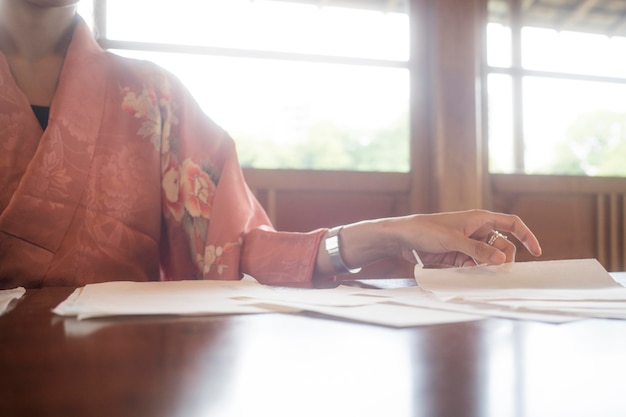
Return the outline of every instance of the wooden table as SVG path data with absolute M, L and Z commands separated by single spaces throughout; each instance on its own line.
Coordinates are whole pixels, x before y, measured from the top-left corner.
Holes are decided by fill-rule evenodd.
M 15 309 L 0 317 L 0 416 L 104 416 L 111 417 L 206 416 L 229 417 L 239 416 L 298 417 L 355 416 L 398 417 L 411 416 L 550 417 L 563 416 L 606 417 L 626 415 L 626 321 L 588 320 L 562 325 L 496 319 L 402 329 L 395 329 L 307 315 L 270 314 L 185 318 L 162 317 L 105 319 L 81 321 L 57 317 L 49 311 L 72 292 L 72 288 L 48 288 L 28 291 Z

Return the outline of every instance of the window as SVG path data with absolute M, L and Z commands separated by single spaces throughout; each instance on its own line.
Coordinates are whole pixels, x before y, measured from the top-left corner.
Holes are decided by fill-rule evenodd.
M 489 171 L 495 173 L 553 174 L 603 176 L 626 176 L 626 62 L 623 58 L 623 52 L 626 47 L 626 31 L 619 32 L 626 15 L 626 3 L 605 1 L 587 2 L 524 2 L 517 0 L 490 0 L 490 21 L 487 28 L 487 66 Z
M 242 166 L 260 168 L 295 168 L 407 172 L 409 168 L 409 23 L 405 1 L 394 2 L 394 6 L 383 6 L 388 2 L 267 0 L 109 0 L 102 2 L 95 0 L 94 16 L 100 43 L 106 48 L 122 55 L 151 60 L 171 71 L 183 81 L 208 115 L 229 132 L 237 144 Z

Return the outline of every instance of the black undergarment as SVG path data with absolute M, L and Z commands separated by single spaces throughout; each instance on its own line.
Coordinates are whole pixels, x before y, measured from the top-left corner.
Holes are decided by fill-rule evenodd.
M 43 106 L 31 105 L 33 111 L 43 131 L 47 128 L 50 108 L 47 106 Z

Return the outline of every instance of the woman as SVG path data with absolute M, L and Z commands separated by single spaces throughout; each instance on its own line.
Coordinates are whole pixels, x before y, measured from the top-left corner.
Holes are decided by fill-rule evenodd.
M 470 265 L 477 263 L 498 264 L 515 260 L 515 246 L 506 239 L 490 233 L 496 229 L 514 234 L 534 256 L 542 253 L 537 238 L 517 216 L 480 211 L 420 215 L 365 221 L 330 230 L 322 229 L 306 233 L 276 232 L 245 184 L 231 138 L 200 111 L 199 107 L 176 78 L 151 63 L 121 58 L 101 50 L 76 12 L 76 0 L 0 0 L 0 248 L 0 289 L 14 286 L 75 285 L 112 280 L 196 279 L 237 279 L 246 272 L 265 284 L 287 284 L 329 277 L 384 258 L 402 258 L 415 262 L 414 249 L 425 264 Z

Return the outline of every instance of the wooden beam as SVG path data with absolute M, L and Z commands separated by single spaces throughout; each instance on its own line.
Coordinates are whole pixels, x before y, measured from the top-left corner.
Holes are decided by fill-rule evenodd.
M 522 6 L 522 10 L 525 12 L 531 10 L 532 8 L 535 4 L 537 0 L 523 0 Z
M 620 15 L 616 18 L 615 22 L 611 25 L 609 27 L 606 33 L 609 36 L 624 36 L 624 35 L 626 31 L 626 14 L 622 15 Z
M 606 194 L 598 194 L 596 197 L 596 255 L 597 259 L 604 267 L 608 269 L 609 248 L 607 246 L 607 222 L 606 213 L 607 209 Z
M 526 175 L 504 174 L 490 174 L 491 185 L 495 193 L 508 193 L 513 192 L 517 193 L 544 194 L 590 194 L 613 193 L 617 192 L 626 195 L 626 178 L 620 177 L 597 177 L 546 175 Z
M 626 271 L 626 192 L 621 197 L 621 248 L 622 248 L 620 256 L 621 263 L 619 266 L 619 271 Z
M 585 18 L 594 7 L 598 4 L 600 0 L 585 0 L 562 20 L 558 26 L 559 30 L 563 30 L 567 29 L 576 23 Z
M 363 172 L 349 171 L 282 169 L 277 170 L 267 169 L 243 168 L 244 175 L 249 186 L 255 190 L 269 190 L 274 189 L 282 191 L 341 191 L 348 190 L 358 192 L 373 192 L 408 193 L 410 185 L 410 173 Z
M 386 10 L 389 11 L 394 11 L 398 9 L 400 5 L 400 0 L 387 0 Z
M 433 183 L 435 199 L 435 211 L 452 211 L 473 208 L 483 208 L 483 157 L 479 132 L 479 115 L 477 89 L 477 83 L 480 78 L 480 61 L 481 35 L 484 23 L 482 12 L 485 0 L 430 0 L 434 21 L 432 36 L 427 40 L 434 45 L 431 62 L 433 128 L 432 135 L 432 170 L 435 175 Z

